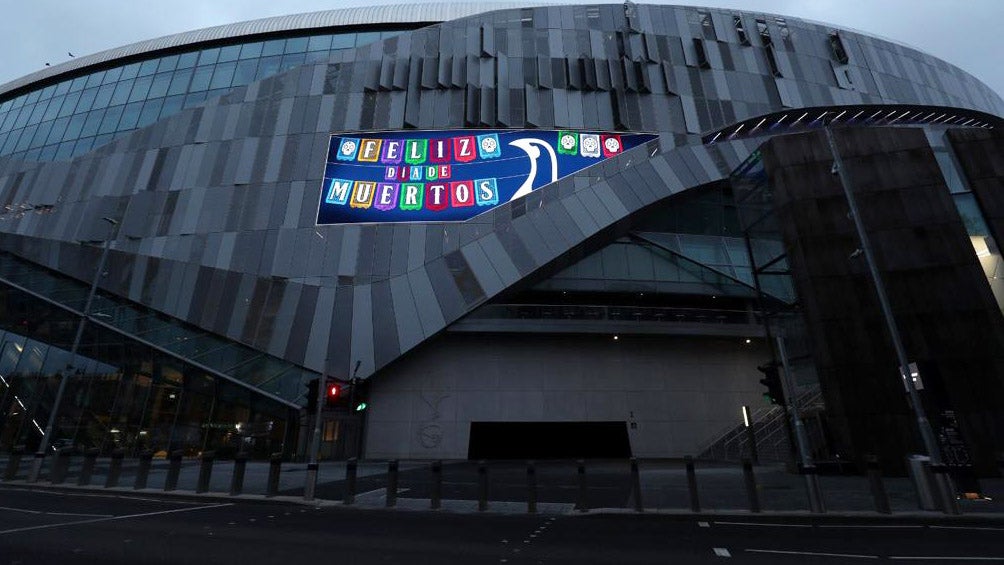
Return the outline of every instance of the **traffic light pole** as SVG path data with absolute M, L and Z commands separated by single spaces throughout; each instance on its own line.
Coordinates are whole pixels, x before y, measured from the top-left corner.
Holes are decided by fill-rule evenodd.
M 805 477 L 811 512 L 824 513 L 825 509 L 819 486 L 815 468 L 810 453 L 808 440 L 804 425 L 800 416 L 798 405 L 783 337 L 778 335 L 776 341 L 783 369 L 781 382 L 792 422 L 801 463 L 801 472 Z
M 304 489 L 304 499 L 309 501 L 314 499 L 319 467 L 318 462 L 318 453 L 320 448 L 321 422 L 322 406 L 326 401 L 326 391 L 327 375 L 326 373 L 327 363 L 325 363 L 325 370 L 319 380 L 318 385 L 318 400 L 316 404 L 314 418 L 314 429 L 311 441 L 310 452 Z M 325 395 L 322 399 L 322 394 Z

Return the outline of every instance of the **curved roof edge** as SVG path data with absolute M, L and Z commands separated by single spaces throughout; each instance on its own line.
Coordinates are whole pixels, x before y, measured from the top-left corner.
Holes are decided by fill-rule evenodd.
M 346 26 L 380 24 L 397 24 L 427 22 L 442 22 L 497 10 L 523 8 L 549 5 L 545 2 L 493 2 L 434 3 L 403 5 L 385 5 L 349 8 L 271 17 L 210 27 L 146 40 L 80 57 L 49 67 L 0 85 L 0 95 L 36 82 L 76 70 L 126 57 L 193 44 L 266 33 Z

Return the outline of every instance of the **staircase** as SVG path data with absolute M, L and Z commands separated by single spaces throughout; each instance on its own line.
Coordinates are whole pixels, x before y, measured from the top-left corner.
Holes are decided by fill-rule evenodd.
M 790 460 L 791 448 L 785 418 L 785 411 L 779 406 L 769 406 L 754 410 L 751 415 L 751 426 L 754 431 L 759 462 L 786 462 Z M 700 452 L 697 458 L 718 461 L 739 461 L 744 458 L 751 457 L 749 442 L 749 434 L 745 425 L 741 423 L 727 430 Z M 823 409 L 822 395 L 818 388 L 802 393 L 796 400 L 803 420 L 809 415 Z

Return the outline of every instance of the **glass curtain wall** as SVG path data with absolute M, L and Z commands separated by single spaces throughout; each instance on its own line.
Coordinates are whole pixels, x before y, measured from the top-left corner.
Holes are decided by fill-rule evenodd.
M 120 136 L 240 87 L 308 63 L 328 60 L 334 52 L 355 48 L 400 34 L 403 31 L 365 31 L 346 33 L 328 33 L 297 37 L 279 38 L 203 48 L 148 59 L 106 69 L 64 80 L 18 96 L 0 100 L 0 156 L 8 155 L 27 160 L 64 160 L 83 154 Z
M 247 388 L 213 376 L 174 357 L 134 341 L 114 331 L 89 323 L 75 361 L 68 353 L 80 317 L 10 287 L 0 285 L 0 319 L 5 324 L 0 334 L 0 450 L 8 451 L 21 444 L 29 451 L 37 448 L 52 407 L 59 380 L 58 375 L 65 369 L 70 376 L 52 437 L 54 447 L 98 448 L 105 455 L 118 448 L 133 456 L 150 449 L 159 457 L 178 449 L 190 457 L 211 449 L 223 458 L 235 455 L 240 448 L 256 459 L 293 449 L 293 439 L 288 435 L 295 426 L 295 415 L 286 406 L 255 394 Z

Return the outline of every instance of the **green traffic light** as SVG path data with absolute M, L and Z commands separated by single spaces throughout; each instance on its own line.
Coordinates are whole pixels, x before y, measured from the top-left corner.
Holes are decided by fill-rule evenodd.
M 367 403 L 363 402 L 356 406 L 355 411 L 362 411 L 366 409 L 367 407 Z

